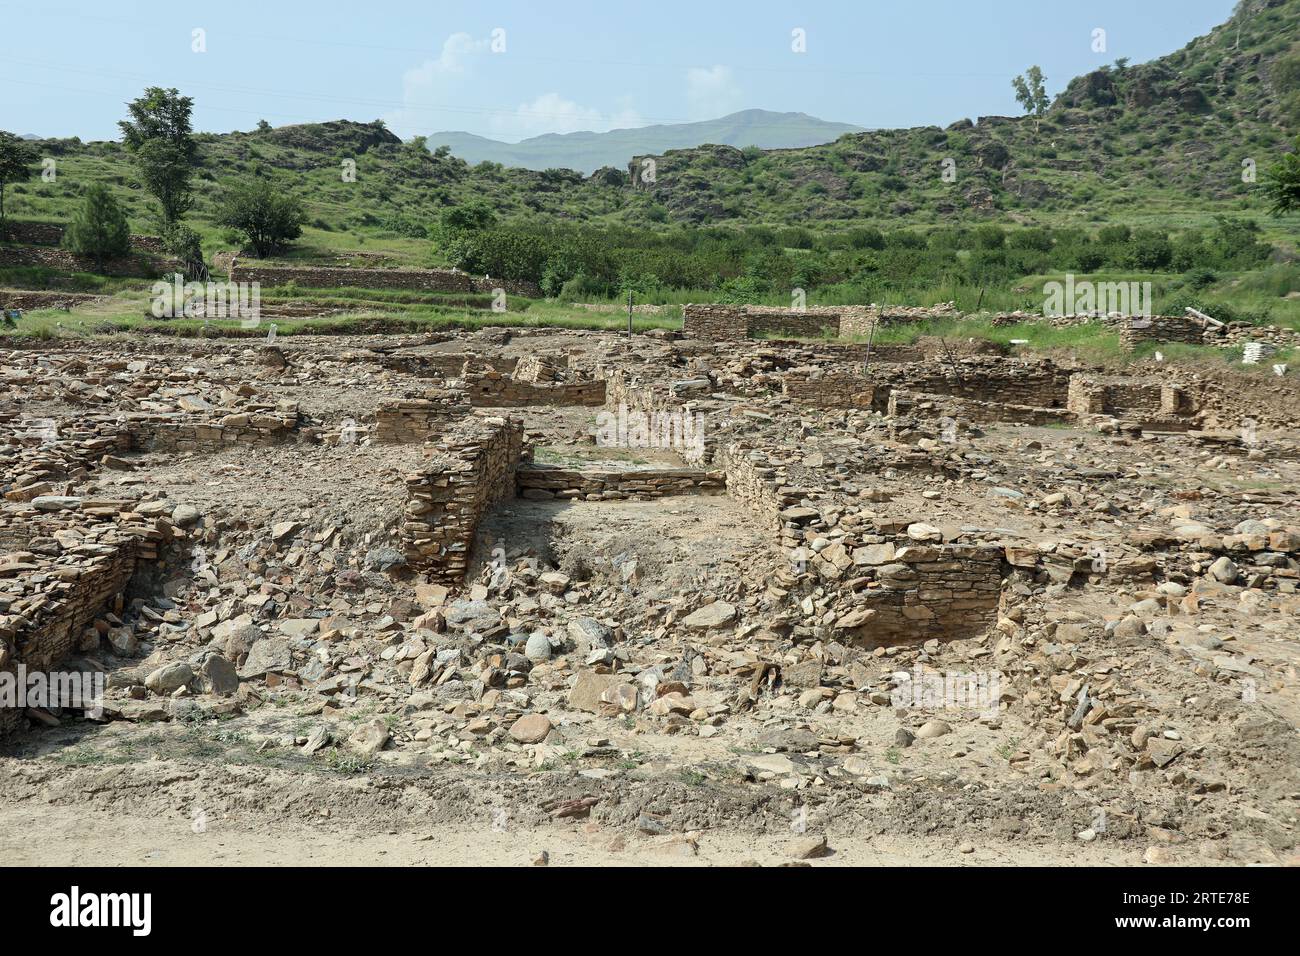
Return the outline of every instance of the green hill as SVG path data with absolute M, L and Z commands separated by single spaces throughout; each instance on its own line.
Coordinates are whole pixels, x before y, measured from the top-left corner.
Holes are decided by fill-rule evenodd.
M 1243 161 L 1254 160 L 1262 170 L 1286 148 L 1300 126 L 1300 0 L 1243 0 L 1228 22 L 1170 55 L 1142 65 L 1119 64 L 1072 80 L 1041 121 L 1031 117 L 987 117 L 934 127 L 850 133 L 823 145 L 773 151 L 713 144 L 656 154 L 654 182 L 641 179 L 641 159 L 591 173 L 559 168 L 532 170 L 488 162 L 473 165 L 420 139 L 404 144 L 379 123 L 336 122 L 198 136 L 201 163 L 194 223 L 207 233 L 222 181 L 256 174 L 274 176 L 303 198 L 314 230 L 334 234 L 344 247 L 369 237 L 421 237 L 447 207 L 474 201 L 487 202 L 501 222 L 547 225 L 587 222 L 655 229 L 681 225 L 784 225 L 837 230 L 872 222 L 884 226 L 989 220 L 1059 224 L 1204 222 L 1217 213 L 1264 218 L 1257 185 L 1242 181 Z M 9 211 L 16 217 L 65 221 L 82 190 L 91 182 L 104 181 L 124 199 L 137 231 L 147 231 L 149 206 L 120 143 L 37 140 L 38 151 L 59 161 L 56 182 L 35 180 L 11 187 Z M 356 181 L 346 182 L 340 171 L 347 160 L 356 161 Z M 955 182 L 942 177 L 945 160 L 952 160 Z

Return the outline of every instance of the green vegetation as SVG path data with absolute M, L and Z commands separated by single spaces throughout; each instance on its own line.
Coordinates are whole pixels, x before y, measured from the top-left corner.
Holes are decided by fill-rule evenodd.
M 177 90 L 149 87 L 142 96 L 127 105 L 131 119 L 119 122 L 124 146 L 134 163 L 144 186 L 160 203 L 162 225 L 176 223 L 192 204 L 191 180 L 194 172 L 196 149 L 191 126 L 192 98 L 181 96 Z
M 282 186 L 263 177 L 232 186 L 224 194 L 217 223 L 233 230 L 260 257 L 266 257 L 283 248 L 285 244 L 301 235 L 304 216 L 300 202 Z
M 1039 65 L 1032 65 L 1025 74 L 1014 77 L 1011 84 L 1015 90 L 1017 100 L 1027 113 L 1040 119 L 1047 111 L 1050 105 L 1050 100 L 1046 92 L 1044 75 Z
M 102 185 L 96 184 L 87 189 L 84 194 L 82 204 L 65 230 L 63 237 L 64 244 L 74 253 L 92 258 L 102 266 L 105 259 L 128 254 L 130 249 L 129 230 L 125 215 L 109 190 Z
M 37 160 L 35 152 L 23 141 L 9 132 L 0 131 L 0 221 L 4 220 L 5 215 L 4 200 L 6 187 L 11 183 L 21 182 L 30 178 L 35 173 L 33 167 Z

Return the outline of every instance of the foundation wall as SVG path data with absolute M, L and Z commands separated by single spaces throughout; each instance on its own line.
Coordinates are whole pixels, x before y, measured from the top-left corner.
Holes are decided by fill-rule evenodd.
M 400 535 L 409 567 L 427 572 L 432 581 L 450 585 L 460 583 L 465 574 L 477 527 L 491 504 L 516 494 L 516 473 L 522 453 L 523 429 L 520 420 L 476 415 L 453 424 L 443 436 L 426 467 L 419 473 L 406 476 L 408 499 Z

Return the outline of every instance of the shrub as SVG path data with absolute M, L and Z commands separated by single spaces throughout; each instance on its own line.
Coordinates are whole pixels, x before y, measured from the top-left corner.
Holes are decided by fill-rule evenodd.
M 101 267 L 105 259 L 128 254 L 130 250 L 129 228 L 125 214 L 106 186 L 96 183 L 86 189 L 80 206 L 64 232 L 63 241 L 66 247 L 76 254 L 92 257 Z

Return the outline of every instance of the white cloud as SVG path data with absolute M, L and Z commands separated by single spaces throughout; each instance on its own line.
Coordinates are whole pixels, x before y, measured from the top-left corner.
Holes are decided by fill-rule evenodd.
M 448 36 L 438 58 L 425 61 L 418 66 L 404 72 L 402 79 L 402 107 L 386 116 L 385 120 L 392 130 L 404 138 L 446 128 L 446 124 L 439 115 L 439 110 L 454 103 L 464 86 L 464 81 L 471 73 L 473 59 L 489 50 L 489 39 L 477 40 L 467 33 L 460 32 Z
M 482 102 L 473 82 L 476 66 L 481 58 L 490 54 L 490 39 L 477 40 L 463 31 L 447 37 L 439 56 L 404 72 L 402 79 L 402 107 L 384 116 L 389 128 L 403 138 L 448 129 L 461 129 L 509 142 L 547 133 L 586 131 L 604 132 L 611 129 L 645 126 L 645 121 L 626 100 L 608 114 L 599 109 L 581 105 L 554 92 L 544 93 L 514 108 L 494 111 L 489 103 Z
M 689 117 L 693 120 L 713 119 L 737 110 L 742 102 L 742 92 L 730 68 L 723 65 L 715 65 L 709 68 L 693 67 L 686 71 L 686 98 Z

